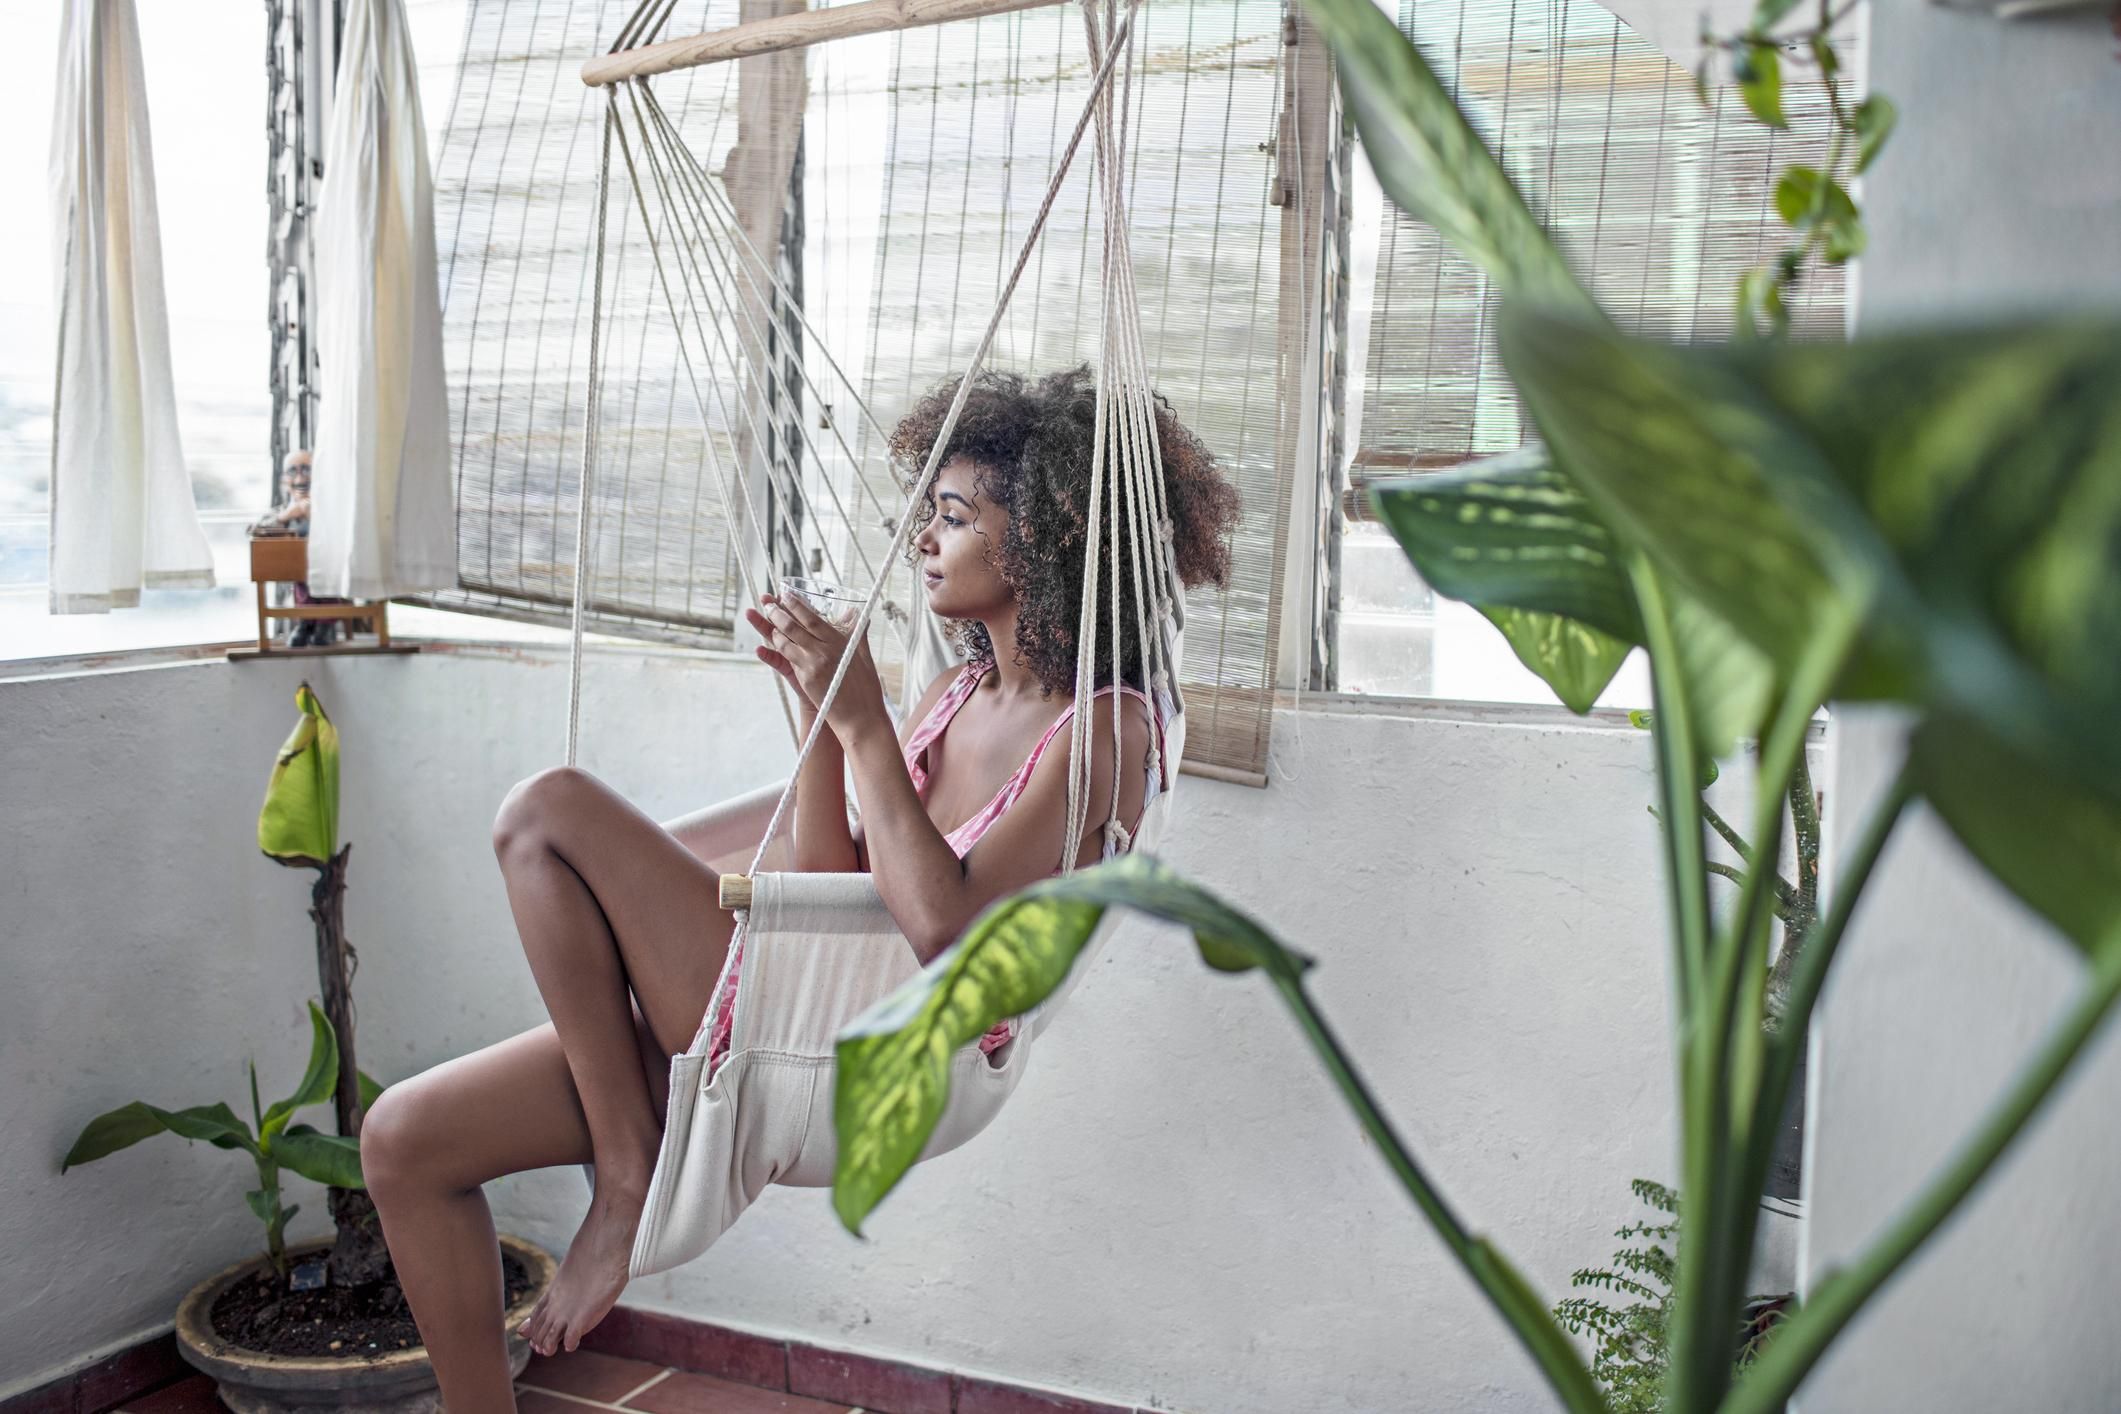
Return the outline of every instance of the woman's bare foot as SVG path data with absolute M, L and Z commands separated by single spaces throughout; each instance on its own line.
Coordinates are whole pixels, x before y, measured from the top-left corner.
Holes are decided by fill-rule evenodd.
M 576 1349 L 583 1338 L 611 1311 L 628 1282 L 631 1253 L 648 1188 L 648 1173 L 634 1179 L 599 1168 L 591 1205 L 551 1285 L 520 1328 L 536 1352 L 544 1357 Z

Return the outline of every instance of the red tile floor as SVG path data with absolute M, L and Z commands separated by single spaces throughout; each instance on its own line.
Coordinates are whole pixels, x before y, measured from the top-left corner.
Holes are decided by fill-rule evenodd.
M 519 1414 L 587 1414 L 596 1410 L 631 1411 L 635 1414 L 863 1414 L 851 1406 L 817 1400 L 588 1350 L 579 1350 L 550 1359 L 534 1356 L 516 1383 Z M 228 1414 L 208 1376 L 199 1374 L 122 1404 L 120 1414 Z

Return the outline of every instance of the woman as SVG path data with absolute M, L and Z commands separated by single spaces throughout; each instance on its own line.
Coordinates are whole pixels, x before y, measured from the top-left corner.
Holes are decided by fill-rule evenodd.
M 718 907 L 718 873 L 749 861 L 703 859 L 685 818 L 663 827 L 582 770 L 558 767 L 519 784 L 501 805 L 493 834 L 512 912 L 552 1022 L 394 1085 L 364 1119 L 363 1166 L 401 1281 L 452 1414 L 512 1408 L 496 1238 L 480 1185 L 507 1172 L 594 1162 L 596 1191 L 552 1287 L 522 1328 L 539 1353 L 573 1350 L 618 1300 L 661 1138 L 670 1060 L 696 1037 L 730 943 L 730 916 Z M 858 652 L 797 783 L 796 869 L 872 872 L 882 900 L 923 962 L 945 949 L 987 905 L 1062 867 L 1072 712 L 1096 395 L 1087 367 L 1037 381 L 990 373 L 977 379 L 920 514 L 924 524 L 909 548 L 932 609 L 949 622 L 971 661 L 936 678 L 895 730 L 866 644 Z M 1115 768 L 1120 772 L 1119 817 L 1130 834 L 1148 797 L 1152 722 L 1135 634 L 1116 646 L 1100 634 L 1096 680 L 1110 684 L 1115 646 L 1125 690 L 1094 699 L 1088 822 L 1073 848 L 1078 864 L 1099 858 Z M 1238 498 L 1207 452 L 1159 400 L 1157 422 L 1177 568 L 1185 583 L 1225 583 Z M 766 640 L 757 655 L 797 689 L 807 732 L 846 638 L 803 604 L 767 596 L 746 617 Z M 926 397 L 893 433 L 892 453 L 909 475 L 923 466 L 957 386 L 951 379 Z M 847 827 L 843 780 L 850 767 L 863 827 Z M 1122 624 L 1136 623 L 1132 575 L 1120 576 Z M 726 1048 L 726 1017 L 712 1019 L 711 1055 Z M 1008 1038 L 1000 1026 L 980 1043 L 989 1050 Z M 1117 754 L 1111 714 L 1121 700 Z

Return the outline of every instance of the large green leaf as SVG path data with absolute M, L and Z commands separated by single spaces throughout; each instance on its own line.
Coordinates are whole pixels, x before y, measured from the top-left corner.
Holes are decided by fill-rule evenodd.
M 1522 664 L 1545 682 L 1565 706 L 1579 715 L 1590 711 L 1634 646 L 1578 621 L 1560 616 L 1510 608 L 1483 608 L 1479 611 L 1501 632 Z
M 1311 964 L 1283 947 L 1255 923 L 1187 882 L 1147 855 L 1132 855 L 1030 887 L 984 912 L 960 940 L 913 978 L 843 1029 L 837 1042 L 835 1209 L 846 1227 L 859 1235 L 861 1222 L 914 1164 L 940 1119 L 948 1096 L 950 1057 L 1002 1019 L 1027 1012 L 1057 989 L 1109 906 L 1117 902 L 1192 928 L 1203 959 L 1219 970 L 1238 972 L 1261 966 L 1291 979 Z
M 1521 195 L 1418 50 L 1371 0 L 1305 0 L 1307 10 L 1334 53 L 1338 80 L 1382 188 L 1401 208 L 1432 226 L 1460 254 L 1481 268 L 1504 292 L 1595 314 L 1596 306 Z
M 92 1161 L 166 1131 L 193 1140 L 203 1139 L 222 1149 L 243 1149 L 255 1155 L 260 1152 L 249 1131 L 224 1102 L 171 1112 L 137 1101 L 102 1114 L 85 1126 L 63 1159 L 61 1172 L 72 1166 Z
M 365 1187 L 360 1161 L 358 1141 L 354 1138 L 322 1133 L 308 1124 L 295 1124 L 276 1137 L 272 1146 L 272 1155 L 281 1165 L 317 1182 L 346 1189 L 360 1189 Z
M 292 1095 L 275 1103 L 265 1111 L 260 1128 L 260 1136 L 268 1141 L 285 1126 L 290 1115 L 297 1109 L 329 1099 L 335 1093 L 339 1065 L 337 1041 L 329 1020 L 312 1000 L 308 1005 L 312 1028 L 312 1048 L 304 1077 Z
M 2121 707 L 2121 323 L 2102 321 L 1962 327 L 1830 345 L 1733 351 L 1731 361 L 1825 452 L 1928 605 L 1997 627 L 2008 645 L 2068 697 Z
M 1894 570 L 1894 615 L 1878 632 L 1908 642 L 1917 680 L 1892 694 L 1943 707 L 1980 726 L 2004 749 L 2042 762 L 2049 775 L 2082 780 L 2121 807 L 2121 627 L 2121 322 L 2101 320 L 1963 326 L 1832 345 L 1736 350 L 1721 355 L 1817 447 L 1852 498 L 1863 532 L 1881 541 Z M 1818 520 L 1820 534 L 1841 534 L 1849 514 L 1844 504 Z
M 2121 946 L 2121 810 L 2076 780 L 2009 750 L 1976 724 L 1940 712 L 1918 727 L 1911 744 L 1910 765 L 1920 792 L 1986 868 L 2030 906 L 2050 919 L 2064 935 L 2086 950 Z
M 1368 488 L 1372 506 L 1426 581 L 1437 592 L 1485 609 L 1507 607 L 1566 617 L 1632 645 L 1643 641 L 1640 615 L 1619 563 L 1614 537 L 1569 479 L 1554 469 L 1544 448 L 1525 448 L 1448 472 L 1376 481 Z
M 1473 604 L 1495 623 L 1521 659 L 1575 711 L 1588 711 L 1643 631 L 1635 596 L 1620 565 L 1620 544 L 1569 477 L 1555 467 L 1546 448 L 1528 447 L 1445 473 L 1381 480 L 1370 486 L 1371 503 L 1425 580 L 1441 594 Z M 1683 592 L 1672 593 L 1680 669 L 1687 676 L 1704 754 L 1713 760 L 1757 728 L 1773 679 L 1767 660 L 1717 615 Z
M 1646 552 L 1659 570 L 1786 669 L 1798 660 L 1831 595 L 1865 591 L 1871 566 L 1833 541 L 1822 547 L 1810 523 L 1838 488 L 1820 453 L 1783 419 L 1758 388 L 1708 351 L 1627 338 L 1609 327 L 1520 307 L 1505 309 L 1501 335 L 1504 360 L 1555 455 L 1607 525 Z
M 1615 561 L 1612 535 L 1591 513 L 1579 492 L 1551 466 L 1543 448 L 1525 448 L 1445 473 L 1380 481 L 1370 487 L 1371 503 L 1428 584 L 1438 592 L 1476 606 L 1503 634 L 1521 661 L 1551 687 L 1563 703 L 1579 713 L 1589 711 L 1633 645 L 1641 641 L 1641 625 L 1631 592 Z
M 1676 349 L 1522 309 L 1505 317 L 1504 352 L 1540 425 L 1598 513 L 1788 673 L 1819 626 L 1855 612 L 1865 615 L 1862 649 L 1838 691 L 1890 696 L 1978 728 L 1996 750 L 2121 807 L 2121 528 L 2121 324 L 2084 322 L 1963 328 L 1840 345 Z M 2019 870 L 2001 876 L 2015 888 L 2039 888 Z M 1978 837 L 1966 841 L 1985 858 L 2004 857 Z M 1975 818 L 1965 809 L 1948 816 L 1957 827 Z
M 262 852 L 288 865 L 320 866 L 334 856 L 337 846 L 339 776 L 339 736 L 306 681 L 297 688 L 296 701 L 302 714 L 277 755 L 258 823 L 258 844 Z

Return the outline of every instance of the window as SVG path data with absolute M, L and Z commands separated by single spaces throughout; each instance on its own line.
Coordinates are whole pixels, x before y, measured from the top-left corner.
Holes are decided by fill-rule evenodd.
M 1404 0 L 1398 22 L 1453 89 L 1608 311 L 1632 331 L 1678 340 L 1726 338 L 1739 274 L 1779 250 L 1782 234 L 1770 197 L 1783 167 L 1823 155 L 1829 127 L 1824 94 L 1795 77 L 1784 89 L 1791 130 L 1780 133 L 1751 120 L 1734 88 L 1713 89 L 1704 108 L 1689 76 L 1600 5 L 1562 0 Z M 1349 483 L 1439 470 L 1523 444 L 1530 430 L 1492 343 L 1497 296 L 1477 270 L 1382 197 L 1366 164 L 1358 158 L 1351 239 L 1351 357 L 1346 471 Z M 1542 703 L 1553 697 L 1474 610 L 1431 593 L 1355 491 L 1342 500 L 1338 573 L 1330 589 L 1337 620 L 1336 687 L 1351 692 Z M 1835 337 L 1843 327 L 1843 272 L 1824 266 L 1809 271 L 1792 314 L 1796 337 Z M 1648 706 L 1647 670 L 1638 652 L 1601 699 L 1607 705 Z
M 1054 6 L 664 75 L 652 87 L 691 159 L 722 178 L 752 244 L 777 259 L 808 321 L 885 426 L 937 380 L 968 361 L 1088 88 L 1087 45 L 1077 11 Z M 819 348 L 775 298 L 770 321 L 751 314 L 725 264 L 712 293 L 685 284 L 678 251 L 727 262 L 677 217 L 642 142 L 632 169 L 615 150 L 607 220 L 603 387 L 588 620 L 612 632 L 702 644 L 727 643 L 753 534 L 733 544 L 719 500 L 720 467 L 760 479 L 779 564 L 829 554 L 835 566 L 882 547 L 875 518 L 900 506 L 850 408 L 825 406 L 816 389 L 837 386 Z M 1251 779 L 1264 767 L 1283 523 L 1293 461 L 1286 444 L 1283 246 L 1292 217 L 1272 199 L 1273 142 L 1284 94 L 1283 0 L 1156 0 L 1142 14 L 1128 93 L 1138 107 L 1127 174 L 1146 351 L 1159 386 L 1224 460 L 1247 502 L 1229 590 L 1195 592 L 1188 605 L 1188 761 Z M 577 80 L 582 57 L 609 46 L 613 11 L 473 2 L 455 109 L 434 162 L 457 463 L 461 589 L 431 602 L 564 625 L 571 610 L 591 306 L 595 200 L 604 100 Z M 1087 139 L 1001 328 L 992 364 L 1039 372 L 1092 356 L 1099 339 L 1098 240 Z M 679 0 L 664 36 L 727 27 L 737 16 L 728 0 Z M 771 492 L 844 477 L 843 517 L 819 495 L 801 516 L 779 514 Z M 788 336 L 787 366 L 749 352 L 765 328 Z
M 46 591 L 55 319 L 47 162 L 61 6 L 12 6 L 7 23 L 12 52 L 30 59 L 0 95 L 0 120 L 19 140 L 0 145 L 0 186 L 17 194 L 16 217 L 0 225 L 0 658 L 24 658 L 242 638 L 254 631 L 243 528 L 269 500 L 266 275 L 259 249 L 265 214 L 258 180 L 265 167 L 265 83 L 258 12 L 251 7 L 143 5 L 138 14 L 148 87 L 177 411 L 195 498 L 212 547 L 220 589 L 144 591 L 140 607 L 101 615 L 49 616 Z M 250 239 L 230 239 L 230 212 L 255 212 Z
M 267 264 L 261 250 L 269 215 L 259 179 L 268 167 L 266 34 L 259 12 L 249 7 L 149 5 L 138 8 L 148 85 L 178 418 L 196 503 L 214 556 L 217 589 L 143 591 L 140 607 L 105 614 L 51 616 L 46 609 L 54 320 L 46 164 L 54 94 L 51 64 L 32 63 L 0 95 L 0 122 L 27 140 L 0 146 L 0 183 L 24 196 L 19 219 L 0 224 L 0 661 L 249 639 L 256 633 L 245 528 L 271 502 L 273 482 Z M 466 0 L 408 0 L 432 145 L 448 110 Z M 560 637 L 535 627 L 416 608 L 393 608 L 394 631 L 497 638 Z M 6 32 L 15 52 L 47 59 L 57 51 L 60 6 L 16 6 Z

